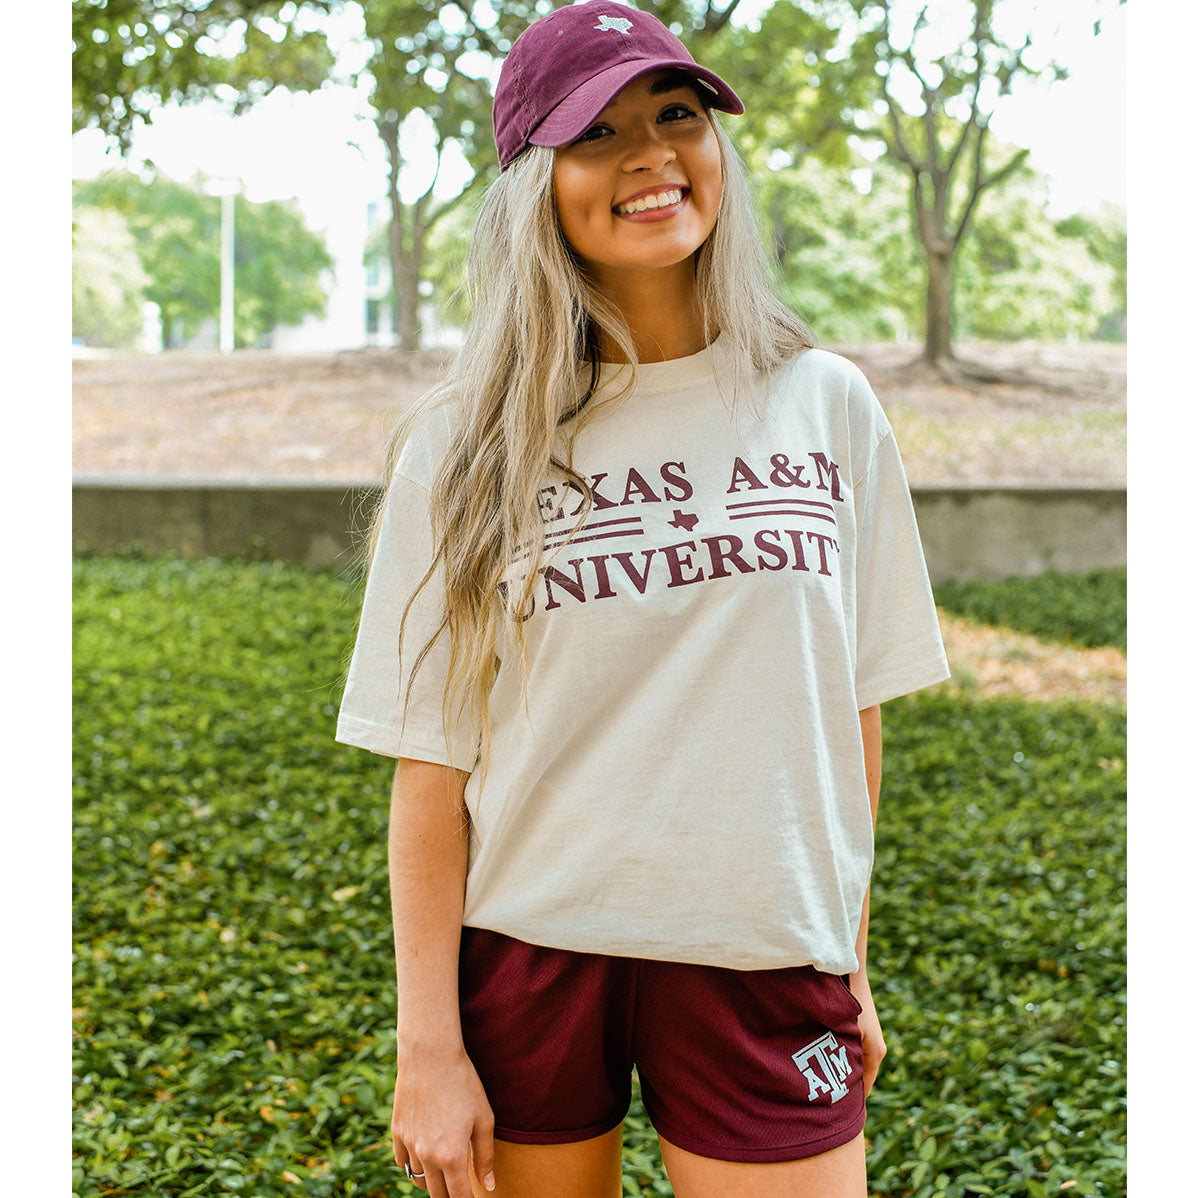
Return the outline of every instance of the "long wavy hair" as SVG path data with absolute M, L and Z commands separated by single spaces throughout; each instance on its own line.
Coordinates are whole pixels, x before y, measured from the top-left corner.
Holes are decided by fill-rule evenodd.
M 469 251 L 465 284 L 471 316 L 465 339 L 442 381 L 431 388 L 400 419 L 387 449 L 387 480 L 412 429 L 435 409 L 450 404 L 454 434 L 429 491 L 435 556 L 419 588 L 443 575 L 445 604 L 442 623 L 417 654 L 406 687 L 440 636 L 449 636 L 449 670 L 443 697 L 444 728 L 466 716 L 480 737 L 480 786 L 485 780 L 491 742 L 488 698 L 497 673 L 496 649 L 506 628 L 518 650 L 523 691 L 527 702 L 528 670 L 522 613 L 528 611 L 544 549 L 538 492 L 558 472 L 585 496 L 575 531 L 591 513 L 592 495 L 587 479 L 571 464 L 575 437 L 595 410 L 617 403 L 635 389 L 637 357 L 633 337 L 622 312 L 596 288 L 558 224 L 553 187 L 554 149 L 529 146 L 491 183 L 483 196 Z M 768 259 L 758 227 L 748 171 L 715 111 L 708 109 L 723 167 L 723 191 L 714 229 L 694 257 L 702 329 L 718 328 L 721 347 L 729 353 L 732 412 L 741 394 L 815 342 L 811 330 L 778 297 L 775 265 Z M 600 331 L 619 348 L 630 368 L 625 386 L 598 399 Z M 365 542 L 364 566 L 374 556 L 385 495 L 374 510 Z M 401 620 L 398 649 L 402 650 L 410 599 Z

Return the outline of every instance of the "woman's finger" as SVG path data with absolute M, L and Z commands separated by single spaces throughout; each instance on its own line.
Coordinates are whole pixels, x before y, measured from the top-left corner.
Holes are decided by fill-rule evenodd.
M 471 1139 L 471 1148 L 472 1168 L 481 1185 L 488 1191 L 495 1189 L 494 1166 L 493 1119 L 488 1111 L 488 1119 L 485 1123 L 481 1121 L 477 1123 Z
M 413 1185 L 419 1188 L 428 1190 L 426 1172 L 420 1164 L 413 1161 L 409 1155 L 406 1164 L 400 1162 L 404 1169 L 405 1175 Z

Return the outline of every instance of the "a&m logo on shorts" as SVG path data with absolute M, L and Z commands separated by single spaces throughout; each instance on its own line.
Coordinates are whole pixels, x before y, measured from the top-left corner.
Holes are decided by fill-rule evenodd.
M 839 1043 L 830 1031 L 792 1055 L 793 1060 L 808 1082 L 808 1101 L 816 1101 L 823 1093 L 830 1093 L 833 1104 L 849 1092 L 845 1083 L 851 1071 L 847 1055 L 847 1047 Z

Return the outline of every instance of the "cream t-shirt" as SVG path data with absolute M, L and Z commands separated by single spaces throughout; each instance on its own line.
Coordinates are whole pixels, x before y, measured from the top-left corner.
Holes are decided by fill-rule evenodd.
M 540 497 L 547 552 L 526 624 L 530 687 L 525 707 L 514 649 L 504 642 L 491 698 L 492 750 L 485 790 L 473 772 L 465 793 L 471 824 L 463 922 L 534 943 L 582 951 L 753 969 L 805 965 L 838 974 L 856 970 L 855 942 L 873 858 L 873 835 L 858 711 L 949 677 L 904 469 L 887 419 L 860 370 L 823 349 L 804 352 L 777 373 L 761 419 L 746 394 L 734 421 L 715 378 L 727 379 L 728 358 L 718 339 L 698 355 L 639 366 L 639 386 L 625 401 L 601 406 L 578 436 L 573 463 L 593 484 L 596 504 L 580 533 L 564 544 L 582 497 L 562 479 L 547 478 Z M 401 679 L 397 651 L 400 612 L 433 558 L 427 491 L 453 429 L 450 415 L 427 419 L 406 445 L 391 483 L 337 729 L 337 740 L 377 752 L 474 769 L 478 736 L 462 724 L 443 730 L 441 696 L 448 654 L 444 635 L 418 672 L 404 723 L 403 695 L 412 661 L 440 620 L 444 595 L 427 586 L 408 617 Z M 604 363 L 599 395 L 611 394 L 628 369 Z

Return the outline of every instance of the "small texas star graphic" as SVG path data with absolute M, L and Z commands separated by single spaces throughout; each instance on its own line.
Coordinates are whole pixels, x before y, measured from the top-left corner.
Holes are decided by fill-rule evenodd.
M 625 18 L 600 14 L 599 17 L 600 24 L 592 28 L 602 31 L 611 30 L 627 35 L 631 27 L 631 21 Z
M 688 532 L 693 531 L 699 517 L 695 514 L 684 513 L 679 509 L 674 509 L 673 518 L 668 522 L 669 526 L 682 529 L 683 528 Z

